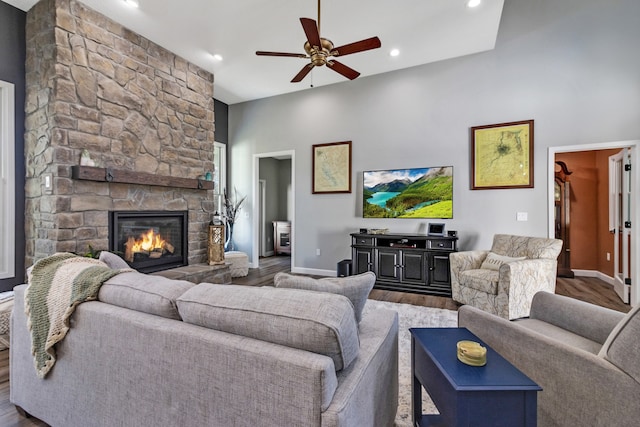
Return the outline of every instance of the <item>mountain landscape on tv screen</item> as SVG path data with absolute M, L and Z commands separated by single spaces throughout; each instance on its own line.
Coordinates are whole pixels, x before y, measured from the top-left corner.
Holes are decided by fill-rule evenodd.
M 368 218 L 453 218 L 453 166 L 441 167 L 370 171 L 364 172 L 363 209 L 363 217 Z

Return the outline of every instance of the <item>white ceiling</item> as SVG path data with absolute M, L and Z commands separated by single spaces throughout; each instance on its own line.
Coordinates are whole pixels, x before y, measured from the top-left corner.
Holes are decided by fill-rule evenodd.
M 349 81 L 326 67 L 315 68 L 301 83 L 289 83 L 307 61 L 299 58 L 259 57 L 254 54 L 256 50 L 302 53 L 305 36 L 298 18 L 305 17 L 317 20 L 317 0 L 139 0 L 139 9 L 130 8 L 121 0 L 80 0 L 88 6 L 214 74 L 214 97 L 220 101 L 231 104 L 307 89 L 312 85 L 319 86 Z M 323 0 L 321 7 L 321 36 L 330 39 L 337 46 L 375 36 L 381 38 L 382 48 L 340 57 L 341 62 L 362 73 L 359 78 L 492 49 L 495 43 L 504 0 L 485 0 L 475 9 L 468 9 L 464 0 Z M 26 11 L 39 0 L 1 0 Z M 394 47 L 400 50 L 400 56 L 391 57 L 388 52 Z M 213 54 L 222 55 L 223 61 L 214 60 Z

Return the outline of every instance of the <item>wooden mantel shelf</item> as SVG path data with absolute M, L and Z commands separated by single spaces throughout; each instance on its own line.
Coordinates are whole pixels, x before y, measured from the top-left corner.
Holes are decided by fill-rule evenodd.
M 72 179 L 104 182 L 125 183 L 131 184 L 148 185 L 170 187 L 192 189 L 212 190 L 214 187 L 214 182 L 201 179 L 180 178 L 133 171 L 108 168 L 103 168 L 88 166 L 76 165 L 72 167 Z

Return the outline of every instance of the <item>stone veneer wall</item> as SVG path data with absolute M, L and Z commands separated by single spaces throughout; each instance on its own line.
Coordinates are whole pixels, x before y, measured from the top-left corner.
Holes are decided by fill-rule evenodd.
M 214 208 L 213 191 L 72 180 L 70 166 L 79 164 L 81 153 L 85 148 L 98 166 L 184 178 L 197 178 L 213 168 L 214 127 L 213 75 L 129 30 L 75 0 L 42 0 L 27 13 L 26 114 L 25 155 L 26 159 L 26 264 L 60 251 L 81 252 L 108 248 L 108 210 L 189 210 L 189 263 L 205 262 L 206 257 L 207 225 Z M 52 174 L 53 189 L 46 193 L 43 183 L 45 174 Z

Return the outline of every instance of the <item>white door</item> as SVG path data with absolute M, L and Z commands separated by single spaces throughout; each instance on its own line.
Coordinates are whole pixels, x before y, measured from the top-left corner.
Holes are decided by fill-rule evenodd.
M 632 174 L 631 161 L 631 149 L 625 147 L 617 154 L 609 157 L 609 230 L 614 236 L 614 289 L 624 303 L 629 303 L 630 299 L 631 275 L 630 251 L 631 227 L 631 208 L 633 195 L 631 191 Z

